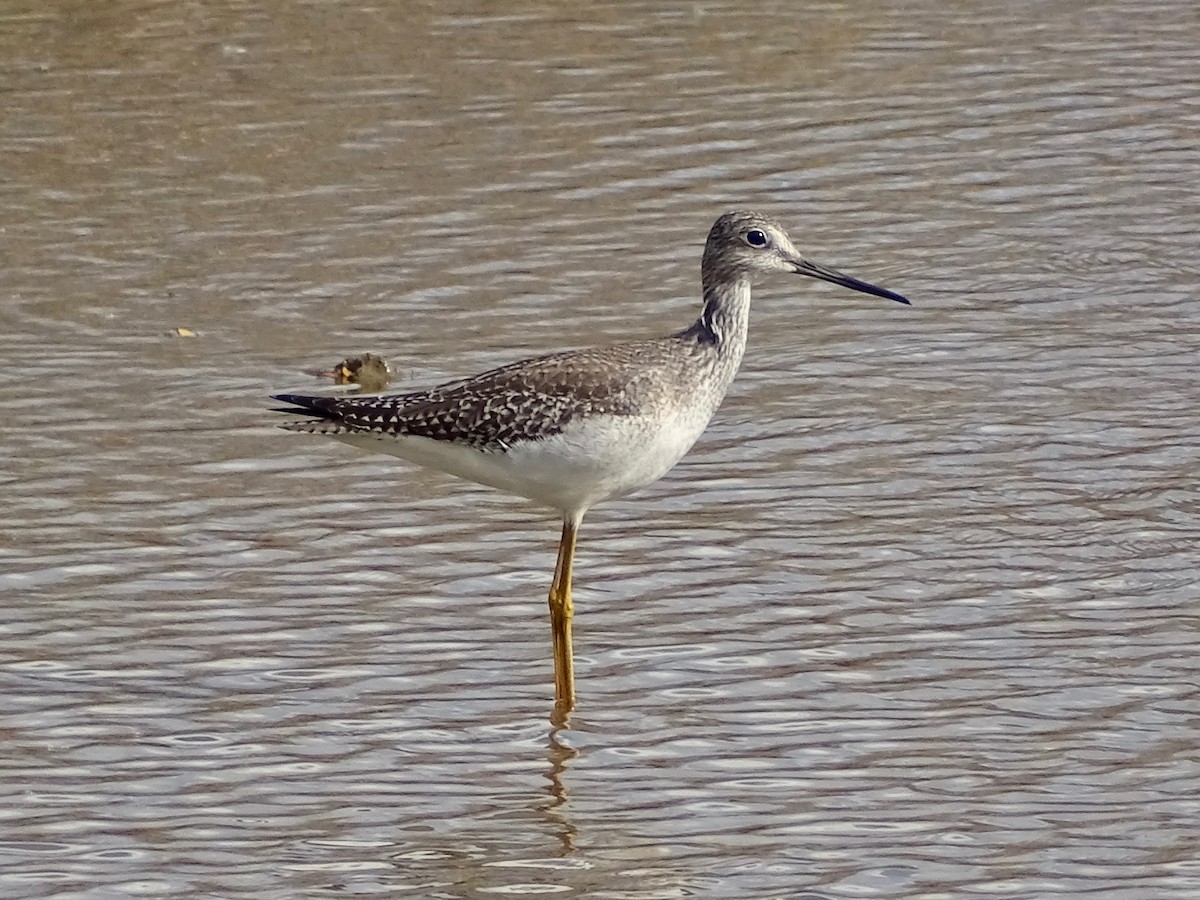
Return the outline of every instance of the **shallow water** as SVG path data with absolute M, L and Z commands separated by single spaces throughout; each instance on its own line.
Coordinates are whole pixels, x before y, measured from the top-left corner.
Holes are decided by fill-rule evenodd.
M 542 1 L 488 6 L 123 2 L 8 6 L 0 18 L 6 92 L 0 314 L 3 519 L 0 529 L 1 896 L 19 897 L 582 896 L 601 898 L 1195 897 L 1200 891 L 1198 455 L 1196 163 L 1200 26 L 1189 3 L 824 6 L 605 3 L 580 11 Z M 558 526 L 550 514 L 478 487 L 272 427 L 267 392 L 319 386 L 304 370 L 373 349 L 422 384 L 539 351 L 670 331 L 695 314 L 700 243 L 713 217 L 730 206 L 758 206 L 782 218 L 813 257 L 911 296 L 913 309 L 786 278 L 757 290 L 750 353 L 729 398 L 695 451 L 661 483 L 589 514 L 576 567 L 578 710 L 564 730 L 548 725 L 552 688 L 545 602 Z

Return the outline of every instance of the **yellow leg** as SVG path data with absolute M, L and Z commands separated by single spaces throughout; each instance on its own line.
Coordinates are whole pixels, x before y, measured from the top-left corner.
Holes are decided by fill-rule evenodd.
M 554 578 L 549 595 L 549 605 L 552 631 L 556 694 L 556 709 L 561 712 L 571 711 L 575 702 L 572 638 L 573 603 L 571 593 L 572 571 L 579 519 L 567 517 L 564 521 Z

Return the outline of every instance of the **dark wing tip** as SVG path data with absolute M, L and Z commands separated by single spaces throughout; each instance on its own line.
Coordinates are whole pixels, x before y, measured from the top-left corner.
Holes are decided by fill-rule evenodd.
M 338 398 L 333 397 L 289 394 L 271 395 L 271 399 L 280 401 L 291 405 L 284 407 L 276 407 L 271 410 L 294 415 L 303 412 L 314 413 L 325 418 L 337 418 L 336 406 Z

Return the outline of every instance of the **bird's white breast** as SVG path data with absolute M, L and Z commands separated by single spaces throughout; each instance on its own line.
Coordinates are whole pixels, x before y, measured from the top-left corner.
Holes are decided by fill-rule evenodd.
M 396 437 L 366 433 L 337 435 L 338 439 L 363 448 L 388 453 L 416 463 L 522 496 L 568 514 L 580 514 L 601 500 L 630 493 L 664 476 L 692 446 L 707 425 L 708 417 L 693 408 L 664 418 L 645 416 L 590 416 L 570 422 L 561 432 L 535 440 L 517 442 L 505 450 L 481 450 L 467 445 L 408 435 Z

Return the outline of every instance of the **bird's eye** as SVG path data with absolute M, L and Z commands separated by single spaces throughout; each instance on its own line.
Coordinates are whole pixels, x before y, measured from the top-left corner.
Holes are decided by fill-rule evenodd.
M 766 246 L 768 242 L 766 234 L 761 229 L 751 229 L 744 234 L 744 239 L 748 245 L 755 247 L 762 247 Z

